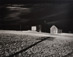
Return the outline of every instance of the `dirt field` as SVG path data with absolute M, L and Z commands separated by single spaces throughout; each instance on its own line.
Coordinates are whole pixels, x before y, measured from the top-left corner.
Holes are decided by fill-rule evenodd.
M 3 57 L 12 55 L 13 57 L 12 53 L 13 55 L 14 53 L 15 57 L 66 57 L 64 56 L 68 57 L 72 57 L 72 54 L 69 53 L 71 53 L 73 52 L 73 36 L 71 34 L 67 34 L 63 33 L 63 34 L 52 35 L 48 33 L 43 33 L 33 32 L 29 32 L 25 31 L 27 32 L 23 31 L 25 32 L 17 31 L 19 32 L 15 31 L 0 31 L 0 57 Z M 71 54 L 69 55 L 67 54 Z

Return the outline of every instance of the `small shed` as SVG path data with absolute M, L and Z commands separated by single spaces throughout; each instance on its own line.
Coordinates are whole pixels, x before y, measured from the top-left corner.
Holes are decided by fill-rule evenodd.
M 57 34 L 58 33 L 58 29 L 54 24 L 50 29 L 50 33 L 53 34 Z
M 32 26 L 31 29 L 32 31 L 36 31 L 37 30 L 36 26 Z

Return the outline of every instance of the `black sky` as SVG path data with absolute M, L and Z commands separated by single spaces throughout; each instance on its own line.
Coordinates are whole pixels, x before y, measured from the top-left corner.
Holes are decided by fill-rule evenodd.
M 36 0 L 38 1 L 30 0 L 31 1 L 27 0 L 29 1 L 24 0 L 22 0 L 26 2 L 23 3 L 22 1 L 19 3 L 20 0 L 16 1 L 17 0 L 13 1 L 10 1 L 6 0 L 6 2 L 2 2 L 4 1 L 1 2 L 5 4 L 1 4 L 0 7 L 0 29 L 21 29 L 19 28 L 21 24 L 23 30 L 24 28 L 25 30 L 26 25 L 28 28 L 28 26 L 37 25 L 41 24 L 44 31 L 45 29 L 45 31 L 50 30 L 48 29 L 52 26 L 50 25 L 55 25 L 60 29 L 61 29 L 66 32 L 70 32 L 69 31 L 73 32 L 73 25 L 72 27 L 73 21 L 73 15 L 72 17 L 73 13 L 73 2 L 72 4 L 73 1 L 71 0 L 62 0 L 64 1 L 60 0 L 59 1 L 55 0 L 54 1 L 52 0 Z M 13 8 L 8 8 L 8 4 L 13 4 L 11 5 L 17 4 L 21 4 L 19 5 L 23 4 L 25 6 L 21 7 L 15 7 L 15 9 Z

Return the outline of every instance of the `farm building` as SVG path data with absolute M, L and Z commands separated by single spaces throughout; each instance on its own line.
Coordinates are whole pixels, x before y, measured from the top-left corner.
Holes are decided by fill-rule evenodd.
M 58 29 L 54 24 L 50 29 L 50 33 L 53 34 L 57 34 L 58 33 Z

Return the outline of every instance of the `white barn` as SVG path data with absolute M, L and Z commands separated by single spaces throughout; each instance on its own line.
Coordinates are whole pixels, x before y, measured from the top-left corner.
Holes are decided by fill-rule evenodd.
M 50 33 L 53 34 L 57 34 L 58 33 L 58 29 L 54 24 L 50 29 Z

